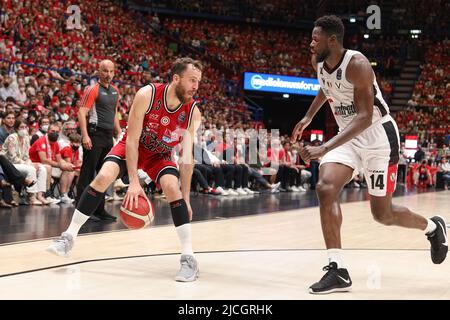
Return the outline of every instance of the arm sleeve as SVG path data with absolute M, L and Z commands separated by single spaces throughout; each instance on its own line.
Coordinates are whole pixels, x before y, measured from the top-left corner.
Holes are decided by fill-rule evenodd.
M 85 90 L 81 99 L 80 108 L 83 107 L 89 109 L 91 109 L 94 104 L 97 97 L 99 88 L 98 83 L 94 85 L 90 86 Z

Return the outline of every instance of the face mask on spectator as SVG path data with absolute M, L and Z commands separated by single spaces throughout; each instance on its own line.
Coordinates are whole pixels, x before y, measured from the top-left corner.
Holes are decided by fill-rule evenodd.
M 28 130 L 26 129 L 20 129 L 22 130 L 18 130 L 18 132 L 17 132 L 20 137 L 26 137 L 28 134 Z
M 59 133 L 55 132 L 50 132 L 52 133 L 48 133 L 48 137 L 49 141 L 54 142 L 56 142 L 57 141 L 59 137 Z
M 79 145 L 72 145 L 72 149 L 73 151 L 77 151 L 79 149 Z
M 43 132 L 47 132 L 47 131 L 49 127 L 49 125 L 43 125 L 41 128 L 41 129 Z

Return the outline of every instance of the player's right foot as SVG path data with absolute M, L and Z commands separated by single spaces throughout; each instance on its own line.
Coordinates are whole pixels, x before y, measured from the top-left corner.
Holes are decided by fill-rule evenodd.
M 426 235 L 431 244 L 431 258 L 434 264 L 438 264 L 442 263 L 445 259 L 448 251 L 448 241 L 445 221 L 442 217 L 438 216 L 433 216 L 435 217 L 430 218 L 436 225 L 436 230 L 431 233 Z
M 65 233 L 62 233 L 60 237 L 56 239 L 52 242 L 47 249 L 47 251 L 57 255 L 60 256 L 67 256 L 71 249 L 72 249 L 74 242 L 72 235 L 69 234 L 64 232 Z
M 309 289 L 309 293 L 314 294 L 326 294 L 334 292 L 343 292 L 351 290 L 352 282 L 349 275 L 347 269 L 341 268 L 337 269 L 337 265 L 335 262 L 331 262 L 329 265 L 324 267 L 323 270 L 328 272 L 322 277 L 320 281 L 312 285 Z
M 175 280 L 177 281 L 184 282 L 188 282 L 195 281 L 198 277 L 199 275 L 199 271 L 198 264 L 194 256 L 190 255 L 181 255 L 181 257 L 180 261 L 181 267 L 176 276 L 175 275 Z

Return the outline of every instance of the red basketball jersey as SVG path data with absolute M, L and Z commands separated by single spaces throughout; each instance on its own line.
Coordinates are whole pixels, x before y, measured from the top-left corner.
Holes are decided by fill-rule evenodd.
M 153 90 L 152 97 L 144 118 L 142 130 L 139 142 L 139 148 L 156 153 L 163 154 L 167 154 L 171 153 L 173 148 L 181 141 L 183 133 L 189 128 L 191 121 L 193 112 L 196 102 L 192 99 L 188 103 L 180 104 L 175 110 L 169 110 L 167 103 L 167 98 L 168 84 L 151 83 Z M 122 139 L 126 141 L 126 133 Z

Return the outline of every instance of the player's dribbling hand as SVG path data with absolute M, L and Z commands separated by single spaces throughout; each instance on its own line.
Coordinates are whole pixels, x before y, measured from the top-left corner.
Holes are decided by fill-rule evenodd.
M 138 199 L 140 195 L 145 197 L 146 196 L 144 191 L 140 185 L 139 182 L 135 183 L 130 183 L 127 192 L 124 198 L 124 202 L 125 208 L 133 208 L 133 205 L 137 210 L 138 206 Z
M 311 121 L 309 119 L 305 118 L 304 118 L 298 122 L 293 131 L 291 137 L 291 143 L 297 142 L 298 139 L 301 138 L 303 132 L 305 128 L 309 125 Z
M 322 145 L 323 146 L 309 146 L 303 147 L 300 151 L 300 155 L 304 162 L 308 164 L 309 164 L 310 160 L 321 158 L 326 152 L 326 148 Z

